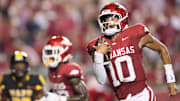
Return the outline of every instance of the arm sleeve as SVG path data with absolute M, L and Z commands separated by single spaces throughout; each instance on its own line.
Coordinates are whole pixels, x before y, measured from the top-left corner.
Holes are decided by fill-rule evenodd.
M 101 84 L 105 84 L 106 82 L 107 77 L 106 72 L 104 66 L 104 55 L 100 53 L 95 52 L 94 57 L 94 61 L 95 59 L 93 66 L 93 70 L 95 74 L 97 81 Z

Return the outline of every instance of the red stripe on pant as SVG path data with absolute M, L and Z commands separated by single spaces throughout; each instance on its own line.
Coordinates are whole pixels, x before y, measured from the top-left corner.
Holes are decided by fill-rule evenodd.
M 147 86 L 147 89 L 149 93 L 149 101 L 152 101 L 151 97 L 152 95 L 153 97 L 152 92 Z M 154 101 L 154 100 L 153 99 L 153 101 Z
M 153 101 L 157 101 L 154 99 L 156 99 L 155 95 L 153 98 Z

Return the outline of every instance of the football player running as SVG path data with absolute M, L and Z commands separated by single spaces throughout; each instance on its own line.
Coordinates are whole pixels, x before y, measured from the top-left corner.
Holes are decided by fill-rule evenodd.
M 69 40 L 69 39 L 63 36 L 53 36 L 47 43 L 44 47 L 42 51 L 42 54 L 43 64 L 48 67 L 49 77 L 51 85 L 51 92 L 58 95 L 59 97 L 59 101 L 88 101 L 88 92 L 84 81 L 84 77 L 82 73 L 82 71 L 79 65 L 73 62 L 70 62 L 71 57 L 72 59 L 71 51 L 72 47 L 72 43 Z M 50 98 L 54 101 L 56 101 L 52 98 Z M 48 100 L 43 100 L 46 101 L 50 101 Z
M 163 65 L 165 70 L 166 78 L 169 91 L 169 95 L 172 96 L 176 95 L 177 91 L 175 81 L 176 83 L 175 77 L 170 59 L 166 46 L 155 38 L 151 34 L 146 27 L 142 24 L 137 24 L 133 26 L 128 27 L 128 13 L 125 7 L 118 3 L 111 3 L 106 5 L 102 8 L 98 17 L 98 21 L 103 35 L 95 39 L 88 43 L 88 52 L 92 57 L 94 64 L 93 69 L 97 80 L 100 84 L 104 84 L 106 81 L 106 77 L 108 78 L 115 93 L 119 101 L 155 101 L 156 99 L 154 94 L 151 88 L 146 84 L 146 80 L 145 73 L 143 68 L 142 59 L 142 47 L 146 47 L 158 52 L 164 65 Z
M 1 101 L 33 101 L 38 97 L 36 96 L 42 95 L 44 94 L 43 89 L 43 87 L 45 83 L 44 78 L 40 75 L 35 75 L 29 74 L 29 62 L 27 53 L 26 53 L 22 51 L 15 51 L 13 55 L 11 56 L 10 63 L 10 67 L 11 73 L 9 74 L 4 74 L 0 83 L 1 91 L 2 89 L 1 97 Z

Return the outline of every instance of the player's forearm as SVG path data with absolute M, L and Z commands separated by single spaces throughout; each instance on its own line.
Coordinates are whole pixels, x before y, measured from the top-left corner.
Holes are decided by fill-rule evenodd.
M 69 97 L 68 96 L 67 101 L 88 101 L 88 97 L 82 97 L 80 94 L 79 96 L 77 95 L 78 96 Z
M 69 97 L 68 96 L 67 101 L 78 101 L 82 100 L 78 97 L 80 96 L 75 96 L 71 97 Z
M 101 84 L 105 84 L 106 83 L 106 79 L 107 77 L 106 72 L 104 66 L 104 55 L 100 53 L 96 52 L 94 54 L 94 59 L 93 70 L 95 74 L 97 81 Z
M 159 52 L 161 59 L 164 65 L 165 64 L 171 64 L 170 57 L 169 56 L 168 51 L 166 47 L 167 46 L 161 45 L 161 48 Z
M 161 51 L 159 52 L 162 62 L 163 62 L 165 71 L 167 83 L 172 83 L 176 82 L 174 73 L 172 65 L 170 59 L 170 57 L 169 57 L 167 48 L 163 45 L 161 47 Z
M 70 98 L 69 96 L 67 101 L 88 101 L 88 91 L 85 85 L 84 81 L 81 80 L 78 84 L 74 85 L 73 86 L 73 90 L 74 88 L 75 95 L 71 97 Z
M 158 40 L 154 37 L 150 35 L 146 35 L 145 38 L 144 36 L 140 42 L 142 45 L 153 50 L 158 52 L 164 65 L 165 72 L 166 76 L 167 83 L 171 83 L 176 81 L 175 78 L 175 77 L 172 66 L 168 52 L 168 51 L 165 45 Z

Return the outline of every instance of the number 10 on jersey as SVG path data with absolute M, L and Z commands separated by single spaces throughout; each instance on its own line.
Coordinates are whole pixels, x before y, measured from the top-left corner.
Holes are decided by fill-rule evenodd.
M 130 82 L 134 81 L 136 77 L 133 64 L 132 61 L 132 60 L 131 56 L 125 55 L 126 56 L 122 56 L 115 59 L 114 64 L 115 62 L 115 67 L 112 66 L 112 63 L 109 64 L 108 67 L 110 71 L 110 74 L 112 78 L 113 82 L 113 86 L 116 87 L 120 85 L 120 82 Z M 126 62 L 127 63 L 127 67 L 128 69 L 129 75 L 128 77 L 124 77 L 122 68 L 124 68 L 121 63 L 123 62 Z M 116 70 L 117 72 L 118 77 L 116 77 L 115 72 Z

